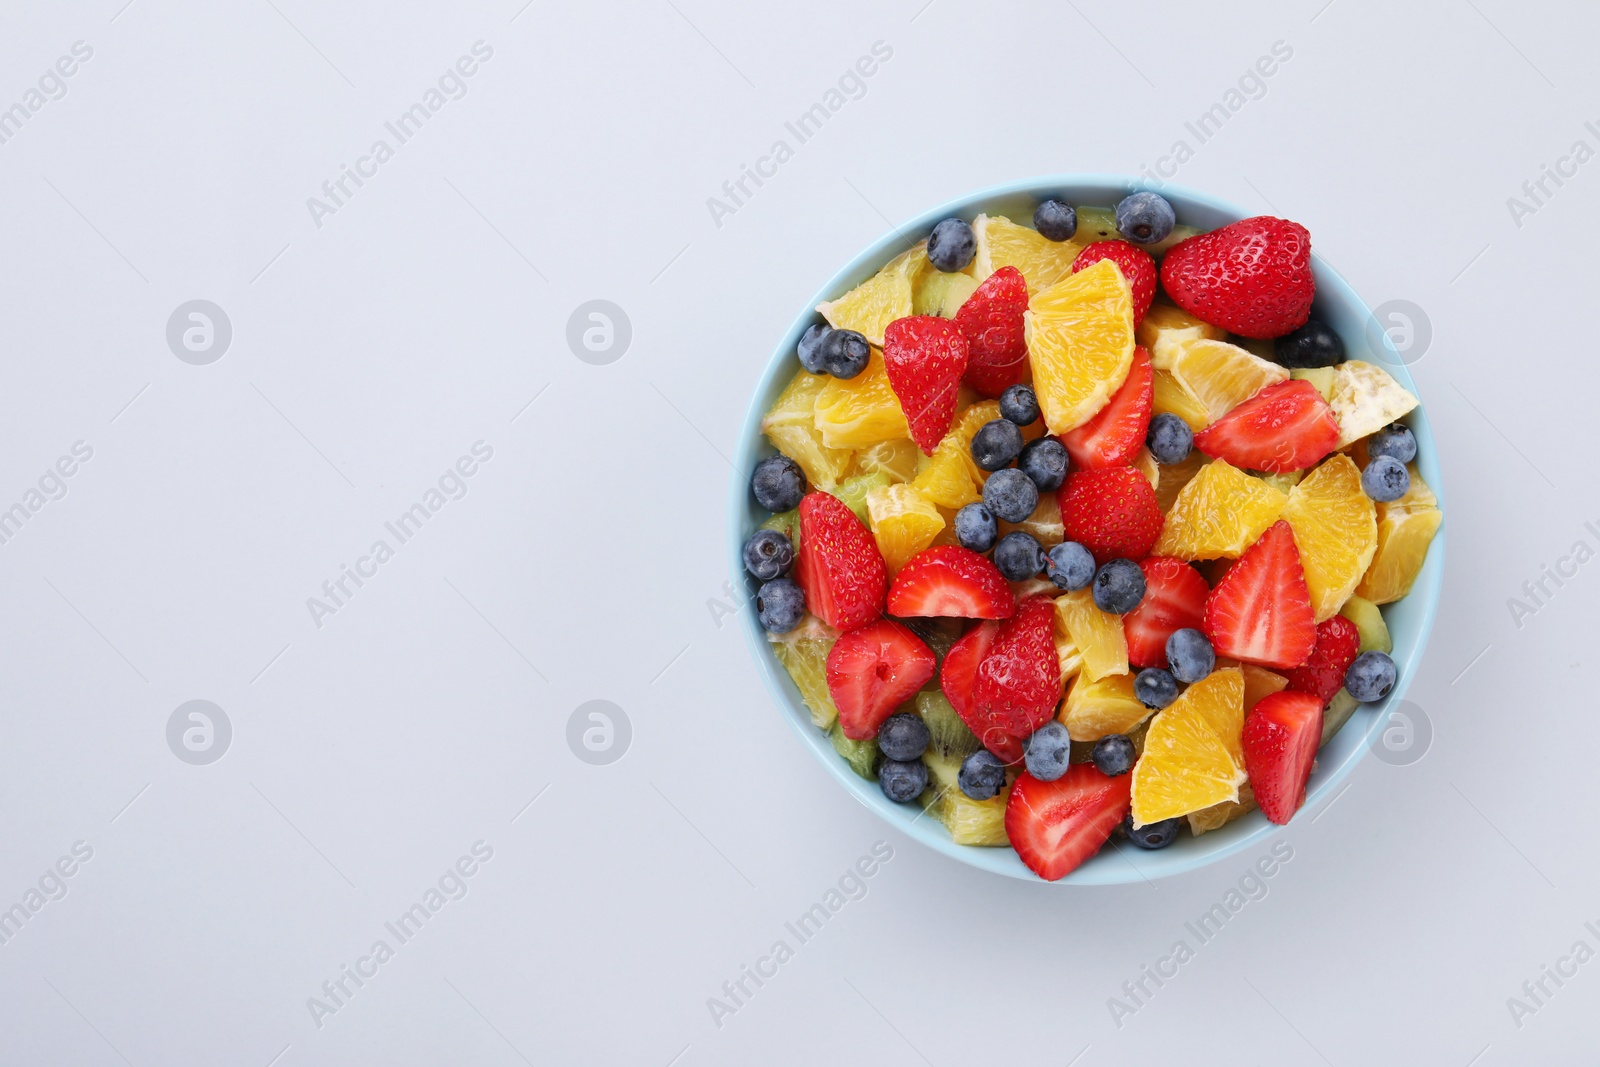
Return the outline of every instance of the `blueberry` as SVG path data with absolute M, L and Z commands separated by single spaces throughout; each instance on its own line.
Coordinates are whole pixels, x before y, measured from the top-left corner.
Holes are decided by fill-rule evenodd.
M 1382 700 L 1392 689 L 1397 679 L 1397 668 L 1391 657 L 1382 651 L 1372 650 L 1358 655 L 1347 670 L 1343 685 L 1356 700 L 1366 703 Z
M 798 342 L 797 352 L 799 360 L 805 369 L 814 374 L 825 374 L 826 368 L 823 358 L 823 341 L 833 330 L 827 323 L 817 323 L 808 328 Z
M 1071 747 L 1071 741 L 1066 727 L 1058 721 L 1051 721 L 1032 734 L 1025 744 L 1025 763 L 1028 773 L 1040 781 L 1053 781 L 1059 779 L 1068 769 Z
M 820 342 L 820 356 L 824 369 L 836 379 L 853 379 L 867 366 L 870 355 L 870 345 L 866 338 L 857 331 L 837 329 L 827 333 Z
M 878 748 L 887 759 L 898 761 L 917 760 L 927 748 L 931 738 L 930 730 L 918 715 L 903 712 L 892 715 L 883 722 L 877 733 Z
M 1396 422 L 1375 432 L 1367 441 L 1368 457 L 1389 456 L 1403 463 L 1408 463 L 1415 459 L 1417 452 L 1416 438 L 1410 429 L 1403 424 Z
M 1175 223 L 1175 215 L 1171 204 L 1164 198 L 1152 192 L 1137 192 L 1123 199 L 1116 205 L 1115 216 L 1118 229 L 1127 240 L 1136 244 L 1154 244 L 1166 238 L 1171 232 Z
M 1371 459 L 1361 475 L 1361 484 L 1366 495 L 1375 502 L 1386 503 L 1399 499 L 1410 489 L 1410 474 L 1404 463 L 1390 455 L 1380 455 Z
M 1045 569 L 1050 580 L 1060 588 L 1069 591 L 1076 591 L 1089 585 L 1095 574 L 1095 563 L 1092 555 L 1087 548 L 1076 542 L 1067 541 L 1053 547 L 1047 554 Z
M 1008 466 L 1021 452 L 1024 442 L 1019 428 L 1014 423 L 1004 419 L 996 419 L 984 424 L 973 436 L 970 447 L 971 457 L 980 468 L 987 471 L 995 471 Z
M 1058 439 L 1048 436 L 1035 439 L 1024 446 L 1018 457 L 1018 468 L 1024 472 L 1041 492 L 1048 492 L 1059 488 L 1065 479 L 1068 465 L 1068 453 Z
M 1345 360 L 1345 352 L 1342 340 L 1329 326 L 1317 319 L 1311 319 L 1297 329 L 1277 339 L 1274 343 L 1274 354 L 1277 362 L 1288 368 L 1311 368 L 1332 366 Z
M 1181 463 L 1189 456 L 1193 445 L 1193 432 L 1187 423 L 1178 416 L 1169 412 L 1162 412 L 1151 419 L 1147 435 L 1147 446 L 1158 463 L 1165 465 Z
M 768 632 L 780 634 L 793 630 L 802 620 L 806 611 L 804 594 L 795 582 L 787 578 L 776 578 L 763 584 L 757 592 L 756 607 L 759 621 Z
M 1004 577 L 1011 581 L 1024 581 L 1035 577 L 1046 565 L 1046 557 L 1038 541 L 1031 535 L 1022 531 L 1013 531 L 1000 539 L 994 550 L 994 563 Z
M 1024 522 L 1030 517 L 1038 503 L 1038 490 L 1034 482 L 1023 472 L 1014 468 L 996 470 L 985 482 L 982 493 L 982 501 L 999 520 L 1015 523 Z
M 1073 238 L 1077 229 L 1077 216 L 1074 208 L 1061 200 L 1051 199 L 1041 202 L 1036 208 L 1033 215 L 1034 228 L 1043 236 L 1052 241 L 1063 241 Z
M 1176 631 L 1169 636 L 1165 648 L 1171 673 L 1177 680 L 1189 684 L 1199 682 L 1211 673 L 1215 666 L 1215 654 L 1210 642 L 1200 630 L 1185 627 Z
M 972 800 L 986 800 L 996 796 L 1004 786 L 1006 777 L 1005 765 L 1001 760 L 986 749 L 981 749 L 965 757 L 958 774 L 958 786 L 963 794 Z
M 878 772 L 878 778 L 881 789 L 890 800 L 902 803 L 915 800 L 927 786 L 928 776 L 927 766 L 919 760 L 903 761 L 886 758 L 881 762 Z
M 975 236 L 969 224 L 960 218 L 948 218 L 934 226 L 927 243 L 926 254 L 931 264 L 938 270 L 945 273 L 960 271 L 966 267 L 974 257 L 976 246 Z
M 993 514 L 982 503 L 972 503 L 961 508 L 956 514 L 954 521 L 955 532 L 960 545 L 975 552 L 984 553 L 994 546 L 998 535 L 997 522 Z
M 785 573 L 793 563 L 795 556 L 792 544 L 787 536 L 776 530 L 764 529 L 756 532 L 746 543 L 743 549 L 743 558 L 745 566 L 753 576 L 762 581 L 772 580 Z
M 1144 706 L 1156 709 L 1164 708 L 1173 703 L 1179 693 L 1177 680 L 1170 671 L 1158 668 L 1147 668 L 1139 672 L 1134 679 L 1134 691 L 1137 698 Z
M 796 462 L 780 453 L 769 457 L 756 466 L 751 482 L 752 491 L 758 503 L 769 512 L 778 513 L 796 508 L 806 492 L 807 485 L 804 473 Z
M 1036 394 L 1031 386 L 1024 384 L 1017 384 L 1007 388 L 1001 395 L 998 402 L 1001 416 L 1021 427 L 1029 426 L 1041 416 Z
M 1129 840 L 1137 847 L 1148 850 L 1154 850 L 1164 848 L 1171 844 L 1177 837 L 1183 820 L 1180 816 L 1133 828 L 1130 814 L 1125 822 Z
M 1095 604 L 1102 611 L 1113 614 L 1123 614 L 1133 611 L 1143 599 L 1146 591 L 1146 583 L 1143 571 L 1136 562 L 1125 559 L 1113 559 L 1101 566 L 1095 573 L 1092 586 L 1092 596 Z
M 1127 736 L 1120 734 L 1111 734 L 1099 739 L 1092 748 L 1091 758 L 1097 769 L 1107 776 L 1114 777 L 1127 773 L 1133 768 L 1137 758 L 1134 744 Z

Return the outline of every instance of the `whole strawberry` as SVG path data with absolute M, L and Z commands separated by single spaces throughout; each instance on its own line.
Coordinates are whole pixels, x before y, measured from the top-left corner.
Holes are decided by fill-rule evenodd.
M 1185 240 L 1170 248 L 1163 260 L 1159 276 L 1164 290 L 1181 308 L 1211 324 L 1248 338 L 1272 339 L 1297 329 L 1308 321 L 1315 290 L 1310 264 L 1311 243 L 1308 231 L 1297 223 L 1269 216 L 1252 217 Z
M 1360 634 L 1354 622 L 1341 615 L 1335 615 L 1317 625 L 1315 646 L 1307 660 L 1288 674 L 1288 690 L 1313 694 L 1326 706 L 1343 685 L 1344 675 L 1359 652 Z
M 1154 489 L 1142 473 L 1131 466 L 1079 471 L 1070 475 L 1060 491 L 1059 503 L 1065 539 L 1083 544 L 1101 565 L 1113 558 L 1139 560 L 1150 554 L 1160 534 L 1163 519 Z
M 1082 250 L 1072 264 L 1073 274 L 1103 259 L 1109 259 L 1116 263 L 1130 287 L 1132 296 L 1134 324 L 1136 328 L 1140 325 L 1153 300 L 1156 291 L 1157 275 L 1155 264 L 1149 253 L 1124 240 L 1095 241 Z
M 1005 266 L 996 271 L 978 286 L 957 312 L 955 320 L 969 344 L 969 361 L 964 381 L 986 398 L 998 398 L 1007 388 L 1020 382 L 1027 368 L 1027 350 L 1024 333 L 1024 315 L 1028 305 L 1028 295 L 1024 276 L 1015 267 Z
M 949 430 L 956 412 L 959 386 L 968 364 L 968 341 L 955 322 L 940 317 L 923 315 L 894 320 L 885 330 L 884 361 L 890 384 L 906 416 L 912 439 L 929 456 Z

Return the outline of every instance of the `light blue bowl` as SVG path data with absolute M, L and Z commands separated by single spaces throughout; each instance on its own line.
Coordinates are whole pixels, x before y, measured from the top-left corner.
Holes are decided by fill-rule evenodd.
M 846 265 L 804 306 L 776 348 L 755 391 L 741 430 L 729 498 L 728 545 L 731 572 L 752 598 L 757 585 L 742 568 L 742 544 L 767 516 L 749 493 L 748 478 L 756 463 L 774 451 L 759 431 L 760 420 L 799 367 L 795 354 L 798 337 L 818 318 L 815 304 L 841 295 L 875 273 L 888 260 L 927 236 L 936 222 L 952 216 L 970 220 L 981 212 L 1026 221 L 1040 200 L 1055 196 L 1075 205 L 1108 206 L 1147 184 L 1109 175 L 1066 175 L 1018 182 L 981 191 L 932 209 L 875 242 Z M 780 710 L 805 745 L 847 791 L 909 837 L 962 862 L 1003 875 L 1038 881 L 1011 849 L 963 846 L 952 843 L 942 825 L 915 805 L 889 802 L 875 782 L 858 777 L 835 751 L 827 735 L 813 726 L 798 690 L 772 652 L 751 605 L 738 615 L 761 673 Z M 1300 820 L 1347 777 L 1386 724 L 1388 708 L 1401 700 L 1418 666 L 1434 620 L 1444 569 L 1444 531 L 1441 527 L 1410 596 L 1382 609 L 1393 640 L 1400 681 L 1385 701 L 1362 707 L 1320 753 Z M 1196 839 L 1186 834 L 1166 850 L 1138 853 L 1130 859 L 1111 847 L 1059 881 L 1064 885 L 1126 884 L 1191 871 L 1269 839 L 1280 830 L 1258 811 Z M 1371 311 L 1341 276 L 1313 253 L 1317 291 L 1315 314 L 1334 328 L 1344 340 L 1348 358 L 1367 360 L 1383 367 L 1415 394 L 1417 389 L 1389 338 L 1369 328 Z M 1180 187 L 1165 184 L 1159 190 L 1174 206 L 1179 222 L 1210 230 L 1247 216 L 1229 203 Z M 1406 417 L 1419 442 L 1418 468 L 1444 508 L 1444 495 L 1434 440 L 1424 407 Z

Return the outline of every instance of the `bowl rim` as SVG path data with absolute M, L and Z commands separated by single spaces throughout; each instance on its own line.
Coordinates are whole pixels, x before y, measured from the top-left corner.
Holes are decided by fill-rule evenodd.
M 800 333 L 817 319 L 816 304 L 839 295 L 923 238 L 937 221 L 954 216 L 970 219 L 997 200 L 1057 195 L 1076 205 L 1098 205 L 1139 190 L 1157 191 L 1173 203 L 1181 222 L 1187 209 L 1235 220 L 1251 217 L 1229 201 L 1179 185 L 1105 173 L 1072 173 L 1041 176 L 994 185 L 946 201 L 889 230 L 840 267 L 811 298 L 783 334 L 756 383 L 740 429 L 730 481 L 727 515 L 729 559 L 735 592 L 744 594 L 738 619 L 767 690 L 803 744 L 845 790 L 895 828 L 933 850 L 978 869 L 1040 884 L 1071 885 L 1120 885 L 1173 876 L 1200 869 L 1267 841 L 1288 827 L 1269 822 L 1258 810 L 1194 841 L 1207 841 L 1206 846 L 1141 853 L 1137 862 L 1121 847 L 1106 850 L 1053 884 L 1043 881 L 1023 864 L 1011 848 L 956 845 L 938 820 L 926 818 L 920 806 L 890 802 L 874 782 L 856 775 L 833 748 L 827 734 L 814 726 L 795 686 L 775 657 L 753 610 L 752 580 L 743 568 L 742 546 L 749 533 L 749 470 L 773 450 L 758 427 L 768 405 L 798 367 L 792 356 Z M 1388 711 L 1403 700 L 1431 637 L 1441 591 L 1448 522 L 1441 523 L 1410 593 L 1396 604 L 1422 597 L 1422 610 L 1394 689 L 1383 701 L 1359 706 L 1333 740 L 1358 728 L 1357 740 L 1330 766 L 1319 766 L 1298 816 L 1335 792 L 1366 755 L 1388 721 Z M 1418 467 L 1445 512 L 1446 496 L 1426 407 L 1406 365 L 1387 334 L 1370 326 L 1378 321 L 1352 286 L 1312 248 L 1318 303 L 1335 302 L 1368 321 L 1367 341 L 1378 344 L 1381 366 L 1420 400 L 1406 419 L 1419 441 Z M 1107 861 L 1109 851 L 1122 857 L 1121 864 Z

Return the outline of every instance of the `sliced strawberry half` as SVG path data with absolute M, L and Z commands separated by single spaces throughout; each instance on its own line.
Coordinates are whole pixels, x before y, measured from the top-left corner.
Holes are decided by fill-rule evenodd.
M 1145 597 L 1134 610 L 1122 616 L 1129 661 L 1133 666 L 1167 668 L 1165 645 L 1172 632 L 1186 628 L 1201 629 L 1210 588 L 1197 570 L 1184 560 L 1167 557 L 1149 557 L 1139 562 L 1147 583 Z
M 1061 695 L 1060 660 L 1054 644 L 1054 600 L 1046 594 L 1023 600 L 1012 618 L 1002 623 L 993 646 L 978 667 L 973 692 L 973 714 L 983 729 L 973 728 L 981 743 L 1005 759 L 1004 749 L 1020 753 L 1020 743 L 1052 718 Z
M 971 629 L 951 646 L 944 657 L 940 671 L 940 687 L 959 717 L 976 734 L 980 724 L 975 715 L 973 694 L 978 668 L 993 646 L 1001 625 L 994 621 L 986 621 Z
M 1015 598 L 1009 585 L 994 563 L 982 555 L 961 546 L 937 546 L 925 550 L 910 559 L 896 576 L 888 592 L 887 609 L 890 614 L 901 617 L 922 617 L 935 616 L 986 619 L 1008 619 L 1016 609 Z
M 1101 564 L 1113 558 L 1140 559 L 1149 555 L 1159 536 L 1163 521 L 1155 491 L 1144 475 L 1130 466 L 1073 472 L 1059 491 L 1059 505 L 1066 539 L 1084 544 Z
M 964 381 L 982 396 L 997 399 L 1005 389 L 1021 381 L 1028 367 L 1023 316 L 1029 304 L 1025 278 L 1016 267 L 1005 266 L 996 271 L 983 281 L 958 310 L 954 320 L 969 343 L 969 359 Z
M 1299 553 L 1288 521 L 1279 520 L 1231 567 L 1206 602 L 1203 628 L 1217 655 L 1278 669 L 1299 667 L 1311 653 L 1316 643 L 1316 625 Z
M 1345 673 L 1358 654 L 1360 643 L 1360 633 L 1355 623 L 1341 615 L 1335 615 L 1317 625 L 1315 647 L 1304 663 L 1288 674 L 1288 689 L 1313 694 L 1326 706 L 1343 685 Z
M 817 491 L 804 496 L 799 506 L 800 526 L 800 549 L 796 566 L 796 578 L 802 589 L 808 610 L 838 630 L 850 630 L 878 618 L 883 610 L 888 577 L 885 564 L 870 531 L 840 499 L 828 493 Z
M 1194 445 L 1206 454 L 1238 467 L 1271 472 L 1289 472 L 1307 469 L 1332 452 L 1338 443 L 1341 429 L 1332 409 L 1309 380 L 1285 380 L 1262 389 L 1194 436 Z
M 1123 239 L 1094 241 L 1082 250 L 1072 264 L 1073 274 L 1103 259 L 1110 259 L 1116 263 L 1130 287 L 1133 306 L 1134 324 L 1137 329 L 1153 301 L 1157 285 L 1157 268 L 1150 254 Z
M 1316 756 L 1322 728 L 1323 704 L 1315 694 L 1285 690 L 1266 696 L 1257 702 L 1246 717 L 1241 738 L 1246 767 L 1257 804 L 1271 822 L 1285 825 L 1304 802 L 1307 782 Z
M 959 386 L 969 360 L 968 341 L 956 323 L 941 317 L 924 315 L 906 317 L 890 323 L 886 329 L 883 352 L 885 367 L 891 386 L 906 416 L 912 439 L 929 456 L 949 430 L 956 412 Z
M 826 659 L 826 680 L 829 692 L 838 710 L 841 727 L 848 738 L 860 741 L 874 736 L 882 722 L 932 678 L 938 666 L 934 652 L 908 628 L 890 619 L 881 619 L 842 635 L 834 644 Z
M 1153 372 L 1148 352 L 1141 346 L 1137 346 L 1132 364 L 1124 381 L 1101 410 L 1085 424 L 1058 436 L 1078 470 L 1125 466 L 1133 462 L 1146 439 L 1152 414 L 1153 398 Z
M 1024 863 L 1041 878 L 1050 881 L 1060 879 L 1097 853 L 1131 808 L 1132 774 L 1107 777 L 1090 762 L 1071 765 L 1063 776 L 1051 782 L 1041 781 L 1025 772 L 1018 777 L 1010 794 L 1005 811 L 1005 827 L 1008 839 Z
M 1179 307 L 1204 321 L 1251 339 L 1277 338 L 1306 324 L 1314 298 L 1315 284 L 1310 265 L 1311 239 L 1305 227 L 1284 219 L 1262 216 L 1250 218 L 1181 241 L 1165 253 L 1160 270 L 1161 285 Z

